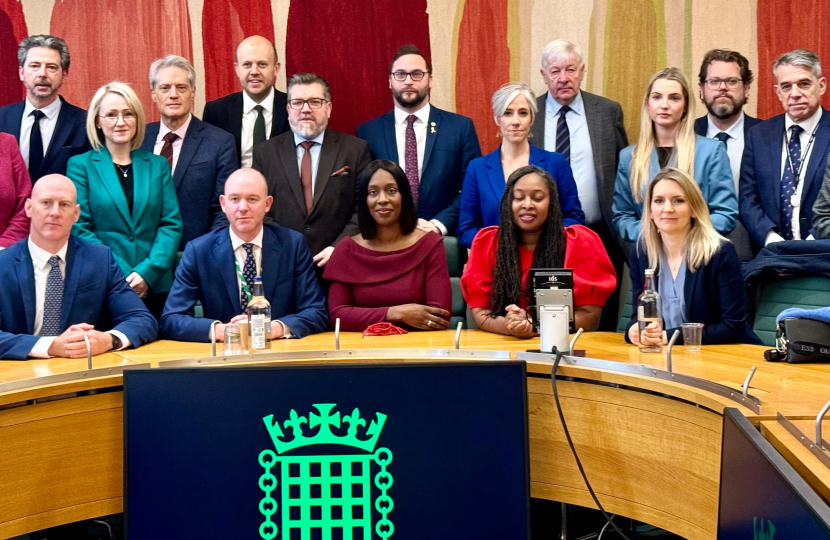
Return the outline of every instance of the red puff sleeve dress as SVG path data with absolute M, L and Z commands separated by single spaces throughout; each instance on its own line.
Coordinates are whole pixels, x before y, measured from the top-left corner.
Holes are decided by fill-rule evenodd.
M 574 292 L 574 306 L 589 305 L 603 306 L 616 287 L 616 273 L 598 235 L 583 225 L 565 226 L 566 244 L 564 267 L 573 270 Z M 473 241 L 469 259 L 461 279 L 461 287 L 464 298 L 470 308 L 490 308 L 490 301 L 498 242 L 498 226 L 482 228 Z M 520 268 L 523 287 L 526 283 L 528 272 L 532 265 L 533 251 L 519 247 Z M 527 309 L 527 299 L 519 298 L 519 307 Z
M 340 317 L 342 331 L 363 331 L 369 326 L 386 320 L 387 309 L 392 306 L 415 303 L 452 311 L 452 294 L 445 251 L 442 236 L 430 231 L 413 245 L 404 249 L 386 252 L 372 250 L 359 245 L 350 237 L 343 238 L 337 245 L 326 267 L 323 277 L 332 281 L 329 291 L 329 311 L 332 324 Z

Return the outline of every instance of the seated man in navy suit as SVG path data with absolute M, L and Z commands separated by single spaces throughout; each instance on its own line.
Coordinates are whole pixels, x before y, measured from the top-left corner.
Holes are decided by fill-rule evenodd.
M 291 337 L 300 338 L 325 330 L 328 318 L 324 297 L 315 275 L 311 254 L 302 234 L 286 228 L 273 225 L 263 225 L 263 220 L 273 202 L 262 174 L 252 169 L 243 168 L 231 174 L 225 184 L 225 192 L 220 198 L 220 203 L 230 225 L 213 231 L 189 243 L 177 268 L 174 281 L 161 320 L 161 332 L 167 339 L 203 342 L 210 340 L 210 325 L 215 319 L 221 323 L 215 326 L 217 340 L 223 339 L 226 324 L 246 319 L 245 311 L 250 297 L 246 292 L 250 275 L 260 275 L 263 281 L 265 297 L 270 302 L 272 311 L 271 339 Z M 194 318 L 196 301 L 201 302 L 205 318 Z
M 93 355 L 146 343 L 157 338 L 157 323 L 136 293 L 129 287 L 109 248 L 89 243 L 70 235 L 72 225 L 78 220 L 80 209 L 76 201 L 76 190 L 72 181 L 62 175 L 46 175 L 35 185 L 24 209 L 31 220 L 30 236 L 0 252 L 0 359 L 14 359 L 86 356 L 84 332 L 88 337 Z
M 372 160 L 383 159 L 397 162 L 406 172 L 419 218 L 417 227 L 444 235 L 454 235 L 458 222 L 461 189 L 469 162 L 481 156 L 480 146 L 471 118 L 438 109 L 429 103 L 432 84 L 431 65 L 425 55 L 414 45 L 404 45 L 397 50 L 390 67 L 389 82 L 394 104 L 393 110 L 359 126 L 355 135 L 368 142 Z
M 172 171 L 183 222 L 183 232 L 179 250 L 183 250 L 188 242 L 209 232 L 214 224 L 218 227 L 227 224 L 219 207 L 219 198 L 224 190 L 224 184 L 228 176 L 238 167 L 234 139 L 230 133 L 199 120 L 191 112 L 196 89 L 196 74 L 194 68 L 184 57 L 169 55 L 152 63 L 149 76 L 153 100 L 158 107 L 161 121 L 147 124 L 142 149 L 166 158 Z
M 69 158 L 87 152 L 90 148 L 86 132 L 86 111 L 68 103 L 58 93 L 69 71 L 70 57 L 67 45 L 61 38 L 47 35 L 35 35 L 25 38 L 19 45 L 18 52 L 20 77 L 26 89 L 26 99 L 0 108 L 0 131 L 12 134 L 16 138 L 33 183 L 46 174 L 65 174 Z
M 821 107 L 821 98 L 827 87 L 826 79 L 822 77 L 819 57 L 812 51 L 800 49 L 781 55 L 774 63 L 773 70 L 776 80 L 775 89 L 785 113 L 771 118 L 751 128 L 747 134 L 741 168 L 739 196 L 740 219 L 754 241 L 760 247 L 786 240 L 814 240 L 812 224 L 813 210 L 820 188 L 830 146 L 830 113 Z

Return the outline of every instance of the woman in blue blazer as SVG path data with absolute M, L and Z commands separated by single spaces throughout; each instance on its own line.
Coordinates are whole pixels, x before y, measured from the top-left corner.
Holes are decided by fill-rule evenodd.
M 650 179 L 666 166 L 675 167 L 691 175 L 698 184 L 709 209 L 712 224 L 718 233 L 726 235 L 736 227 L 738 215 L 738 206 L 734 181 L 725 145 L 717 140 L 696 136 L 694 132 L 694 103 L 690 85 L 684 74 L 675 68 L 666 68 L 651 77 L 643 102 L 638 143 L 621 150 L 613 200 L 613 224 L 620 236 L 627 242 L 635 242 L 640 234 L 640 219 L 643 212 L 643 196 Z
M 530 144 L 528 138 L 537 110 L 535 97 L 528 86 L 510 82 L 497 90 L 492 99 L 494 118 L 503 142 L 494 152 L 471 161 L 466 173 L 462 190 L 457 235 L 461 244 L 470 249 L 475 236 L 481 228 L 500 224 L 500 204 L 506 181 L 512 172 L 522 166 L 535 165 L 550 173 L 557 185 L 561 210 L 565 226 L 584 224 L 585 218 L 579 201 L 577 187 L 569 164 L 562 154 L 546 151 Z
M 81 216 L 73 228 L 73 234 L 88 241 L 109 246 L 130 287 L 143 299 L 152 313 L 159 319 L 174 275 L 172 270 L 182 233 L 182 225 L 175 187 L 167 160 L 140 149 L 145 129 L 143 109 L 134 91 L 127 84 L 115 82 L 99 88 L 92 101 L 87 117 L 87 134 L 94 150 L 69 159 L 66 175 L 76 184 Z
M 702 344 L 747 343 L 762 344 L 747 323 L 747 309 L 740 263 L 734 246 L 716 231 L 712 224 L 705 200 L 695 180 L 679 169 L 668 168 L 660 171 L 648 185 L 642 221 L 642 234 L 632 247 L 629 263 L 630 268 L 632 303 L 634 307 L 643 289 L 645 268 L 655 269 L 655 285 L 661 297 L 664 333 L 653 323 L 640 335 L 636 309 L 634 309 L 625 337 L 626 341 L 637 344 L 641 341 L 645 343 L 663 342 L 686 322 L 703 323 Z M 683 343 L 682 331 L 677 342 Z

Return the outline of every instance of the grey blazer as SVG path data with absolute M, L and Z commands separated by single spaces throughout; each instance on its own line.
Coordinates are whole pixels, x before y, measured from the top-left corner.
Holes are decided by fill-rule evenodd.
M 629 145 L 623 122 L 623 113 L 620 104 L 603 97 L 581 91 L 585 108 L 597 179 L 597 185 L 602 213 L 609 230 L 614 232 L 612 206 L 615 181 L 620 151 Z M 537 98 L 537 112 L 535 121 L 531 129 L 531 143 L 543 148 L 545 143 L 545 120 L 547 93 Z M 554 148 L 544 148 L 549 151 L 554 151 Z

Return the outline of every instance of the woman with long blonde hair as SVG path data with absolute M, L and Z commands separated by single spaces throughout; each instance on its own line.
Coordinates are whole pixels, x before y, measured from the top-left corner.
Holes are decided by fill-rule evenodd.
M 643 289 L 644 269 L 655 269 L 656 285 L 662 299 L 664 332 L 660 332 L 656 324 L 647 328 L 641 337 L 639 331 L 636 310 L 632 315 L 625 339 L 635 344 L 663 341 L 685 322 L 704 323 L 702 342 L 708 344 L 743 342 L 761 344 L 747 323 L 747 308 L 739 260 L 734 246 L 714 229 L 703 194 L 694 179 L 685 172 L 676 168 L 667 168 L 660 171 L 648 185 L 642 217 L 639 224 L 640 232 L 639 239 L 633 248 L 629 262 L 632 285 L 632 305 L 636 305 L 636 301 Z
M 682 170 L 695 179 L 707 205 L 715 231 L 725 235 L 735 228 L 738 215 L 738 205 L 729 161 L 725 145 L 719 141 L 698 136 L 694 132 L 694 101 L 689 81 L 678 68 L 667 68 L 657 73 L 650 79 L 642 104 L 640 132 L 638 142 L 621 151 L 613 198 L 614 226 L 622 238 L 628 242 L 636 241 L 639 234 L 639 224 L 643 209 L 643 196 L 650 179 L 661 169 L 668 166 Z

